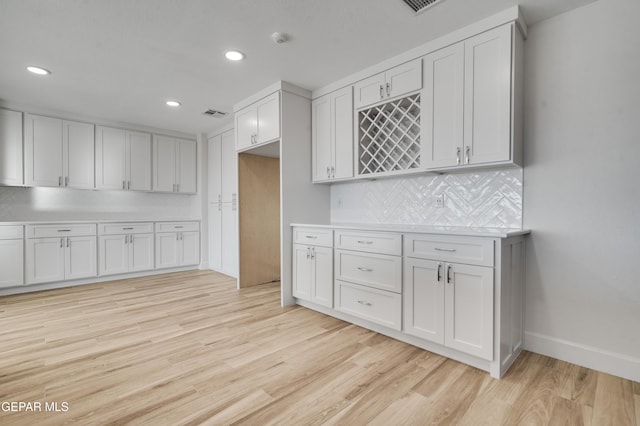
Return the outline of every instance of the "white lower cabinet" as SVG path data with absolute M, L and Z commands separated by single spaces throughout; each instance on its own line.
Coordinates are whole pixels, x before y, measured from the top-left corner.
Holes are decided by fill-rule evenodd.
M 336 280 L 336 309 L 338 310 L 369 321 L 383 325 L 396 330 L 401 330 L 402 312 L 401 294 L 390 292 L 346 282 Z
M 334 296 L 333 271 L 333 230 L 318 230 L 302 228 L 295 228 L 293 232 L 294 237 L 292 266 L 293 284 L 292 292 L 294 297 L 310 301 L 319 305 L 332 308 Z
M 26 256 L 26 284 L 33 284 L 77 279 L 97 276 L 97 245 L 96 228 L 94 224 L 87 225 L 27 225 Z
M 154 269 L 154 244 L 153 223 L 125 223 L 117 224 L 99 224 L 99 276 L 143 271 Z
M 24 285 L 24 250 L 23 229 L 23 225 L 9 225 L 5 226 L 0 226 L 0 288 L 13 287 Z
M 163 222 L 156 223 L 155 244 L 156 269 L 200 264 L 200 255 L 199 226 L 198 222 Z

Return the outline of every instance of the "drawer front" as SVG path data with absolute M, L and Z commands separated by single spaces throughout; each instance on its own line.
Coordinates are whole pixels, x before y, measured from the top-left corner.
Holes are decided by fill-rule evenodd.
M 151 233 L 153 232 L 153 225 L 152 221 L 147 223 L 121 223 L 99 224 L 98 229 L 99 235 L 117 235 L 128 234 Z
M 23 238 L 24 233 L 23 232 L 23 225 L 2 225 L 0 228 L 0 239 L 18 239 Z
M 293 242 L 298 244 L 322 246 L 329 247 L 333 247 L 333 232 L 331 229 L 315 228 L 307 228 L 293 227 Z
M 436 260 L 474 265 L 494 267 L 494 241 L 491 239 L 430 235 L 410 234 L 405 236 L 405 255 L 409 257 Z
M 343 249 L 363 251 L 382 254 L 387 254 L 400 256 L 402 248 L 402 235 L 389 232 L 367 232 L 345 231 L 336 231 L 336 236 L 335 247 Z
M 26 225 L 26 231 L 27 238 L 61 237 L 72 236 L 89 236 L 96 235 L 96 224 L 59 224 L 55 225 Z
M 336 281 L 336 309 L 339 311 L 401 331 L 401 295 L 396 293 L 368 288 L 354 284 Z
M 351 251 L 336 250 L 335 255 L 335 278 L 341 280 L 389 291 L 400 293 L 402 288 L 402 264 L 401 257 L 357 252 Z
M 199 231 L 199 222 L 156 222 L 155 227 L 156 232 L 174 232 L 195 231 Z

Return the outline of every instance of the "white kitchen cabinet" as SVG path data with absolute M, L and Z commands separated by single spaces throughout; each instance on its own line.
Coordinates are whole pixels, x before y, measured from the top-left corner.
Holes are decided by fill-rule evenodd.
M 155 265 L 157 269 L 164 268 L 185 266 L 198 264 L 200 260 L 199 224 L 196 222 L 161 222 L 156 223 L 155 234 L 155 252 L 156 260 Z
M 14 287 L 24 285 L 24 250 L 23 229 L 23 225 L 4 225 L 0 227 L 0 288 Z
M 243 151 L 258 145 L 274 141 L 280 138 L 280 93 L 276 92 L 236 112 L 235 117 L 236 151 Z
M 26 114 L 24 120 L 25 144 L 25 185 L 32 186 L 66 187 L 86 189 L 94 189 L 94 124 L 76 122 L 41 116 Z
M 23 133 L 22 112 L 0 109 L 0 152 L 2 152 L 2 156 L 0 156 L 0 185 L 19 186 L 23 184 Z
M 522 83 L 519 56 L 523 54 L 516 48 L 522 41 L 520 33 L 514 28 L 512 23 L 480 34 L 452 46 L 439 50 L 424 57 L 424 77 L 425 85 L 422 102 L 423 107 L 421 133 L 423 151 L 421 167 L 432 170 L 506 164 L 521 164 L 520 151 L 521 138 L 516 132 L 519 118 L 516 95 Z
M 158 192 L 189 193 L 196 193 L 196 186 L 197 146 L 196 141 L 186 140 L 158 135 L 153 135 L 153 191 Z
M 396 98 L 421 89 L 422 87 L 422 59 L 416 59 L 411 61 L 397 66 L 382 73 L 380 73 L 358 82 L 354 85 L 355 107 L 357 109 L 363 108 L 373 104 Z
M 98 253 L 99 259 L 98 264 L 100 276 L 107 275 L 142 271 L 154 269 L 154 236 L 152 223 L 113 223 L 113 224 L 99 224 Z
M 124 190 L 151 191 L 151 134 L 101 126 L 96 126 L 95 155 L 96 188 L 108 190 Z
M 305 238 L 305 229 L 297 229 L 297 236 L 293 245 L 292 273 L 293 277 L 293 297 L 308 300 L 319 305 L 331 308 L 333 307 L 333 249 L 329 246 L 315 245 L 318 243 L 322 244 L 322 241 L 331 240 L 332 230 L 325 230 L 322 236 L 327 238 L 315 238 L 319 235 L 314 232 L 306 234 L 312 238 Z
M 312 173 L 314 182 L 323 182 L 353 177 L 353 87 L 349 86 L 316 99 L 312 103 L 312 144 L 313 150 L 312 154 L 313 162 Z
M 443 262 L 423 259 L 407 258 L 405 262 L 404 295 L 404 332 L 429 340 L 463 352 L 489 360 L 493 359 L 493 268 Z
M 96 229 L 94 224 L 70 225 L 27 225 L 26 254 L 25 262 L 26 268 L 26 284 L 33 284 L 93 277 L 97 276 L 97 248 Z

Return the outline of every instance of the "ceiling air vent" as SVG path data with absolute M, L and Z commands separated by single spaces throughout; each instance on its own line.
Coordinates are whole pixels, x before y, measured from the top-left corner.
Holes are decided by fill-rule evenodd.
M 409 6 L 414 12 L 419 13 L 432 6 L 443 1 L 444 0 L 403 0 L 403 2 Z
M 216 118 L 222 118 L 226 116 L 227 114 L 226 112 L 218 111 L 219 110 L 208 109 L 203 113 L 204 115 Z

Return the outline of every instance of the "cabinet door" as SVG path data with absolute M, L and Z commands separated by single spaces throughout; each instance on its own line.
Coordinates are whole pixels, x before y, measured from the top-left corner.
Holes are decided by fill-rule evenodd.
M 155 246 L 156 268 L 166 268 L 179 266 L 178 248 L 179 242 L 179 233 L 157 233 L 155 239 Z
M 24 277 L 23 273 L 24 269 L 23 246 L 23 239 L 12 239 L 10 240 L 0 240 L 0 288 L 20 286 L 24 284 Z
M 331 138 L 332 129 L 331 112 L 331 95 L 326 95 L 317 99 L 312 102 L 312 151 L 313 158 L 312 169 L 312 178 L 314 182 L 321 182 L 330 180 L 331 176 L 332 159 Z
M 209 222 L 209 268 L 218 271 L 222 271 L 223 245 L 223 238 L 222 233 L 223 229 L 222 220 L 222 203 L 209 204 L 209 216 L 208 214 Z
M 129 271 L 128 237 L 124 235 L 109 235 L 107 236 L 100 236 L 99 241 L 99 259 L 98 263 L 100 275 L 107 275 L 125 273 Z
M 421 140 L 422 149 L 421 156 L 421 166 L 427 168 L 435 168 L 455 166 L 462 163 L 463 159 L 464 69 L 464 43 L 460 43 L 435 52 L 424 57 L 424 89 L 421 101 Z
M 161 192 L 174 192 L 175 188 L 176 164 L 175 151 L 175 139 L 163 136 L 154 135 L 153 148 L 153 190 Z
M 63 150 L 64 164 L 64 185 L 72 188 L 91 189 L 95 187 L 95 180 L 94 167 L 95 163 L 94 150 L 94 125 L 90 124 L 68 121 L 63 121 L 63 136 L 64 146 Z
M 258 130 L 257 114 L 256 105 L 251 105 L 241 110 L 235 114 L 236 150 L 241 150 L 250 147 L 253 143 L 254 138 L 257 134 Z
M 387 97 L 396 97 L 404 95 L 411 92 L 416 91 L 422 88 L 422 59 L 417 59 L 412 61 L 395 67 L 389 70 L 385 74 L 385 90 Z
M 26 273 L 26 284 L 32 284 L 65 280 L 64 279 L 65 266 L 64 261 L 64 249 L 65 238 L 41 238 L 37 239 L 26 239 L 26 257 L 25 261 Z
M 128 252 L 129 250 L 129 270 L 132 272 L 142 271 L 154 269 L 154 238 L 153 234 L 133 234 L 129 236 Z
M 21 112 L 0 109 L 0 152 L 2 152 L 2 156 L 0 156 L 0 184 L 5 185 L 23 185 L 23 137 L 22 114 Z
M 482 267 L 459 264 L 447 264 L 445 291 L 445 345 L 478 357 L 489 360 L 493 360 L 493 287 L 493 269 L 488 267 Z
M 229 131 L 221 134 L 221 163 L 219 166 L 219 170 L 221 170 L 221 198 L 222 202 L 232 202 L 237 195 L 237 155 L 234 146 L 234 131 Z M 218 200 L 213 200 L 214 202 Z
M 25 153 L 25 184 L 29 186 L 41 186 L 58 187 L 63 185 L 63 143 L 62 120 L 54 118 L 25 114 L 25 139 L 24 143 Z
M 96 131 L 95 157 L 96 185 L 97 189 L 120 190 L 126 189 L 126 184 L 127 174 L 125 170 L 127 151 L 126 130 L 97 126 Z
M 151 191 L 151 135 L 147 133 L 135 132 L 127 131 L 127 137 L 128 153 L 127 158 L 128 184 L 126 188 L 130 190 L 147 191 Z
M 354 100 L 355 108 L 361 108 L 373 104 L 382 100 L 386 94 L 384 93 L 386 82 L 385 77 L 385 73 L 380 73 L 378 74 L 363 80 L 354 85 Z
M 238 238 L 237 215 L 237 210 L 234 203 L 222 203 L 221 214 L 222 240 L 222 244 L 221 248 L 222 252 L 222 271 L 226 274 L 236 277 L 238 274 Z
M 196 156 L 197 146 L 196 141 L 176 139 L 176 192 L 183 193 L 196 193 L 196 175 L 197 163 Z
M 332 178 L 347 178 L 353 176 L 353 154 L 354 150 L 353 141 L 354 129 L 353 122 L 354 118 L 353 99 L 353 89 L 351 86 L 332 93 L 331 99 L 332 109 L 331 115 L 332 121 L 332 159 L 331 161 L 334 168 L 332 171 Z
M 293 264 L 292 268 L 293 282 L 293 296 L 299 298 L 310 301 L 312 300 L 311 294 L 312 288 L 312 263 L 310 259 L 310 247 L 305 245 L 293 244 Z
M 95 236 L 78 236 L 76 237 L 67 237 L 65 243 L 66 247 L 65 258 L 65 279 L 69 280 L 97 276 L 97 268 L 96 264 L 97 258 L 97 242 Z
M 257 115 L 258 130 L 257 143 L 263 143 L 275 140 L 280 138 L 280 101 L 279 92 L 277 92 L 258 102 L 256 107 Z
M 311 247 L 313 257 L 312 262 L 311 275 L 312 289 L 311 300 L 316 303 L 333 309 L 333 290 L 334 286 L 333 279 L 333 249 L 326 247 Z
M 511 123 L 511 26 L 506 25 L 465 40 L 465 122 L 464 126 L 465 156 L 465 163 L 477 164 L 506 161 L 510 159 L 511 151 L 510 135 Z
M 208 139 L 208 203 L 218 203 L 220 200 L 222 192 L 222 173 L 221 169 L 222 161 L 222 154 L 221 145 L 222 139 L 220 134 L 216 136 Z M 235 147 L 231 147 L 235 150 Z
M 411 258 L 405 258 L 404 269 L 404 288 L 403 300 L 404 332 L 440 344 L 444 344 L 444 318 L 445 314 L 444 303 L 444 264 L 436 261 Z
M 195 265 L 200 263 L 200 249 L 199 232 L 180 232 L 180 243 L 179 247 L 180 253 L 180 265 Z

